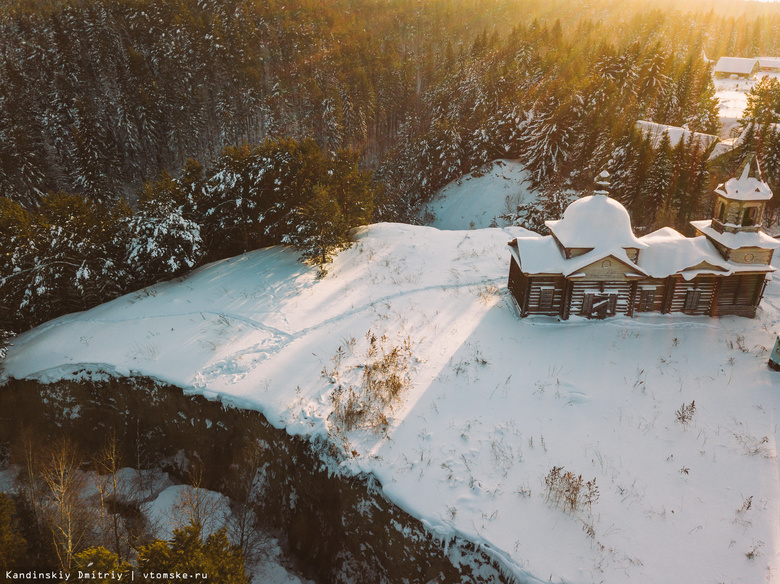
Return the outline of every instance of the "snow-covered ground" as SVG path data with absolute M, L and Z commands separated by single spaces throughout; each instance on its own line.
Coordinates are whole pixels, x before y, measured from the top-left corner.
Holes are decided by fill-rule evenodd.
M 510 160 L 497 160 L 487 165 L 479 171 L 464 176 L 451 182 L 437 193 L 431 202 L 424 208 L 424 212 L 433 215 L 430 225 L 442 230 L 456 230 L 479 229 L 493 226 L 504 227 L 509 224 L 499 216 L 515 212 L 518 206 L 535 200 L 536 195 L 527 182 L 528 175 L 523 165 L 518 162 Z
M 719 100 L 719 116 L 722 124 L 721 137 L 726 138 L 732 137 L 732 130 L 738 126 L 737 120 L 741 117 L 743 112 L 747 105 L 747 94 L 760 80 L 764 76 L 780 78 L 780 73 L 760 72 L 751 79 L 735 79 L 727 78 L 714 80 L 716 96 Z
M 456 533 L 480 543 L 526 582 L 669 584 L 673 582 L 780 583 L 780 468 L 777 455 L 780 376 L 765 365 L 780 324 L 780 285 L 771 282 L 757 319 L 650 315 L 601 321 L 518 318 L 505 286 L 510 256 L 505 244 L 520 232 L 519 227 L 450 231 L 396 224 L 378 224 L 357 229 L 355 244 L 336 258 L 324 280 L 298 261 L 294 251 L 277 246 L 202 267 L 185 278 L 151 287 L 86 312 L 62 317 L 18 337 L 6 363 L 8 375 L 54 380 L 85 368 L 148 375 L 264 413 L 272 423 L 295 434 L 326 435 L 333 427 L 331 398 L 337 386 L 360 385 L 371 331 L 388 349 L 411 339 L 410 385 L 389 415 L 387 433 L 366 428 L 345 434 L 343 472 L 374 472 L 393 501 L 425 522 L 443 540 Z M 547 499 L 544 480 L 554 466 L 595 481 L 601 495 L 590 508 L 568 513 Z M 676 412 L 694 402 L 696 412 L 683 424 Z

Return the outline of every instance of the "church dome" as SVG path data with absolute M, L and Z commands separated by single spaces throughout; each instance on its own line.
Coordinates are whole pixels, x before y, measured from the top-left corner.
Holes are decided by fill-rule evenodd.
M 568 206 L 560 220 L 546 222 L 547 226 L 565 248 L 595 248 L 599 247 L 642 248 L 647 246 L 634 236 L 628 212 L 622 204 L 604 194 L 597 193 L 577 200 Z

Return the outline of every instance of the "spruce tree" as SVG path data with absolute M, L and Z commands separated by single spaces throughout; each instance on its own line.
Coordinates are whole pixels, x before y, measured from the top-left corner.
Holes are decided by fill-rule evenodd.
M 200 525 L 193 522 L 187 527 L 174 530 L 173 537 L 170 542 L 159 540 L 138 548 L 138 567 L 144 582 L 151 583 L 159 582 L 153 575 L 143 578 L 144 574 L 185 572 L 193 578 L 196 574 L 207 575 L 204 579 L 222 584 L 248 584 L 249 581 L 244 569 L 244 560 L 240 548 L 229 544 L 224 527 L 205 538 L 204 542 Z

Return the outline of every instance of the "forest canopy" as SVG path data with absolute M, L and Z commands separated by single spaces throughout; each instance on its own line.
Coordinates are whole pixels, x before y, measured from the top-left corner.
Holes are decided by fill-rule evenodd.
M 561 191 L 586 192 L 603 168 L 613 175 L 611 194 L 627 206 L 639 231 L 667 224 L 681 229 L 707 209 L 712 186 L 737 168 L 747 154 L 756 153 L 775 192 L 780 187 L 774 86 L 752 95 L 745 123 L 751 131 L 733 153 L 709 163 L 710 150 L 692 141 L 650 143 L 635 127 L 639 119 L 715 135 L 721 131 L 710 62 L 721 56 L 780 55 L 780 7 L 738 2 L 645 5 L 638 1 L 604 0 L 583 4 L 559 0 L 426 0 L 293 0 L 284 3 L 262 0 L 27 0 L 2 3 L 0 20 L 0 293 L 3 297 L 0 327 L 19 331 L 67 310 L 83 309 L 133 289 L 184 273 L 201 263 L 281 242 L 294 245 L 321 268 L 355 225 L 375 220 L 418 221 L 418 210 L 442 185 L 497 158 L 518 159 L 527 167 L 536 190 L 553 200 Z

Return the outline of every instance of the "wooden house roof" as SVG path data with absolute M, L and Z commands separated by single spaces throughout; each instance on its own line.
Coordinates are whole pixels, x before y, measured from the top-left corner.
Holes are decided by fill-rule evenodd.
M 738 74 L 749 75 L 758 69 L 759 65 L 759 60 L 755 58 L 721 57 L 715 67 L 714 72 L 718 73 L 733 74 Z
M 720 140 L 719 136 L 691 131 L 681 127 L 666 125 L 643 120 L 638 120 L 636 125 L 643 135 L 650 139 L 654 147 L 658 147 L 663 137 L 664 133 L 668 134 L 672 146 L 676 146 L 681 140 L 689 140 L 691 139 L 705 149 Z

